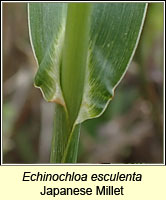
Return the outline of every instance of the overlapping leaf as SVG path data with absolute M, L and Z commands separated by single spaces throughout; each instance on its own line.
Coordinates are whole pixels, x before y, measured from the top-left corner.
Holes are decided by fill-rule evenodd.
M 91 19 L 91 25 L 89 39 L 89 46 L 84 90 L 82 102 L 76 122 L 77 123 L 81 123 L 87 119 L 97 117 L 102 113 L 113 96 L 115 88 L 123 76 L 130 62 L 137 44 L 143 24 L 146 7 L 146 3 L 93 3 Z M 64 44 L 65 28 L 67 12 L 67 3 L 30 3 L 29 8 L 29 19 L 30 31 L 32 43 L 39 67 L 35 80 L 35 85 L 41 89 L 47 101 L 54 101 L 65 106 L 63 95 L 61 88 L 61 66 L 62 52 Z
M 47 101 L 52 101 L 56 100 L 62 103 L 63 101 L 60 85 L 60 70 L 62 50 L 64 42 L 64 37 L 66 20 L 67 8 L 67 4 L 61 3 L 29 3 L 28 13 L 29 15 L 29 23 L 31 43 L 39 66 L 39 68 L 35 78 L 35 86 L 40 88 L 42 90 L 44 97 Z
M 87 77 L 84 95 L 80 112 L 79 116 L 77 120 L 79 122 L 83 121 L 88 118 L 98 117 L 104 110 L 109 102 L 113 97 L 115 88 L 120 81 L 126 71 L 129 64 L 133 56 L 141 31 L 144 19 L 146 7 L 146 3 L 96 3 L 93 10 L 90 37 L 89 51 L 88 64 Z

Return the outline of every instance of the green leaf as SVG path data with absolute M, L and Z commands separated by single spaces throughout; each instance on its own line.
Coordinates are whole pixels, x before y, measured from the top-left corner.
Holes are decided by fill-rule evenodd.
M 124 75 L 128 67 L 133 56 L 139 39 L 143 24 L 146 8 L 146 3 L 96 3 L 93 8 L 92 17 L 89 51 L 88 60 L 88 68 L 87 72 L 85 90 L 84 94 L 81 108 L 77 122 L 79 123 L 89 118 L 97 117 L 103 113 L 109 102 L 113 98 L 115 89 L 118 84 Z
M 76 110 L 73 114 L 80 112 L 75 123 L 81 123 L 87 119 L 96 117 L 102 114 L 114 94 L 114 90 L 122 78 L 132 58 L 139 39 L 144 19 L 146 8 L 146 3 L 93 3 L 92 6 L 91 25 L 90 30 L 87 61 L 87 68 L 82 102 L 81 107 Z M 29 18 L 30 32 L 32 43 L 39 67 L 35 80 L 35 85 L 41 89 L 47 101 L 54 101 L 66 106 L 67 98 L 65 103 L 64 100 L 60 80 L 62 56 L 62 50 L 64 46 L 64 39 L 67 16 L 67 3 L 29 3 Z M 62 85 L 65 80 L 62 79 Z M 75 79 L 74 74 L 73 75 L 73 79 Z
M 72 128 L 73 125 L 78 115 L 82 101 L 84 90 L 84 86 L 87 69 L 86 71 L 87 58 L 88 54 L 89 37 L 91 17 L 91 3 L 70 3 L 68 7 L 67 21 L 66 23 L 65 38 L 63 50 L 62 62 L 61 75 L 61 81 L 63 94 L 67 109 L 68 113 L 68 117 Z
M 48 101 L 56 101 L 62 104 L 64 104 L 61 91 L 60 84 L 60 70 L 62 51 L 63 46 L 64 42 L 64 37 L 66 20 L 67 10 L 67 4 L 63 3 L 29 3 L 28 12 L 29 20 L 29 25 L 31 42 L 36 59 L 39 66 L 39 69 L 36 75 L 35 80 L 35 86 L 40 88 L 43 94 L 44 98 Z
M 35 85 L 40 88 L 46 100 L 57 103 L 55 109 L 54 132 L 52 143 L 51 162 L 76 162 L 77 155 L 80 123 L 88 119 L 96 117 L 102 114 L 110 101 L 113 97 L 115 88 L 123 77 L 132 58 L 138 42 L 142 28 L 146 10 L 146 3 L 54 3 L 29 3 L 29 25 L 31 41 L 37 60 L 39 67 L 35 79 Z

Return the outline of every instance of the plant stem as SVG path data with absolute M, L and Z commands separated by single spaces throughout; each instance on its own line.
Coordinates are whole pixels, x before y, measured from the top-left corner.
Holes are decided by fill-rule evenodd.
M 65 108 L 59 104 L 55 104 L 55 113 L 54 120 L 53 133 L 51 151 L 50 162 L 53 163 L 75 163 L 77 160 L 78 145 L 79 141 L 80 125 L 78 125 L 73 129 L 75 130 L 70 131 L 68 124 Z
M 61 80 L 62 89 L 69 117 L 70 124 L 72 128 L 72 126 L 77 117 L 79 112 L 83 94 L 84 90 L 84 82 L 85 78 L 88 50 L 89 37 L 90 23 L 91 7 L 91 3 L 69 3 L 68 8 L 67 20 L 66 25 L 65 40 L 62 59 Z
M 51 152 L 50 163 L 75 163 L 77 159 L 78 145 L 79 141 L 80 125 L 74 125 L 79 112 L 82 100 L 84 89 L 84 84 L 86 69 L 88 51 L 89 35 L 90 25 L 91 3 L 68 3 L 68 10 L 66 26 L 65 35 L 65 39 L 62 58 L 61 77 L 61 84 L 63 95 L 65 101 L 66 107 L 56 104 L 55 107 L 55 115 L 53 133 Z

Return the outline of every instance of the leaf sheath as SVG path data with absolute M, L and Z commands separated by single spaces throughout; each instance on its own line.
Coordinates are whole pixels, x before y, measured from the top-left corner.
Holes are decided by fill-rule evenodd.
M 67 119 L 66 112 L 64 108 L 64 107 L 59 104 L 55 104 L 55 110 L 53 130 L 52 143 L 50 161 L 50 163 L 76 163 L 77 159 L 78 146 L 79 140 L 80 129 L 80 125 L 77 125 L 74 130 L 73 129 L 71 133 L 69 130 L 69 125 Z

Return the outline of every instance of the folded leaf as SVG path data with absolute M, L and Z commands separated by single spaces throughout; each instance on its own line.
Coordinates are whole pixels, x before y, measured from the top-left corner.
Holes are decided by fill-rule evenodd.
M 64 104 L 60 85 L 60 68 L 61 62 L 62 50 L 64 43 L 64 37 L 66 20 L 67 10 L 67 4 L 63 3 L 29 3 L 28 11 L 29 19 L 29 25 L 31 42 L 39 67 L 38 71 L 35 78 L 35 86 L 40 88 L 44 96 L 47 101 L 56 101 L 59 103 Z
M 93 118 L 98 116 L 102 114 L 109 102 L 112 98 L 114 94 L 114 90 L 124 75 L 130 62 L 132 58 L 139 39 L 144 19 L 146 7 L 146 3 L 96 3 L 93 8 L 90 38 L 89 52 L 88 61 L 87 80 L 85 82 L 86 85 L 84 95 L 80 112 L 78 117 L 77 122 L 81 122 L 89 118 Z
M 84 90 L 79 111 L 74 111 L 78 115 L 75 120 L 75 124 L 79 124 L 87 119 L 96 117 L 102 114 L 114 94 L 114 90 L 124 75 L 132 58 L 138 42 L 143 24 L 146 8 L 146 3 L 92 3 L 91 25 L 90 26 L 89 40 L 86 71 L 85 76 Z M 66 102 L 64 101 L 61 83 L 61 66 L 65 32 L 67 13 L 67 3 L 29 3 L 29 20 L 31 40 L 38 63 L 39 67 L 35 80 L 35 85 L 41 89 L 46 100 L 49 101 L 54 101 L 62 105 L 66 108 Z

